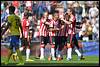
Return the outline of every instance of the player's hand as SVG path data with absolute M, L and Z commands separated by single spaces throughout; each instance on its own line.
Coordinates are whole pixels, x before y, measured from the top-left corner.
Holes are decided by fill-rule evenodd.
M 61 29 L 57 28 L 56 28 L 57 31 Z
M 51 31 L 55 31 L 55 29 L 48 29 Z
M 43 22 L 44 24 L 46 21 L 46 19 L 44 19 Z
M 7 37 L 6 35 L 3 35 L 1 36 L 3 39 Z
M 20 38 L 24 38 L 24 37 L 20 32 Z
M 2 35 L 1 38 L 2 40 L 4 37 L 4 35 Z
M 22 38 L 22 34 L 20 34 L 20 38 Z
M 64 19 L 65 18 L 61 18 L 59 19 L 63 21 Z
M 30 36 L 28 35 L 27 40 L 29 43 L 30 39 Z

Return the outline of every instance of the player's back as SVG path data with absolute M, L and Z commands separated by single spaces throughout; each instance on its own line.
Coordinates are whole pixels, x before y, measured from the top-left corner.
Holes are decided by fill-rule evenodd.
M 13 14 L 9 16 L 8 17 L 8 21 L 10 24 L 10 29 L 9 27 L 11 35 L 20 35 L 19 27 L 20 19 L 20 18 L 14 14 Z

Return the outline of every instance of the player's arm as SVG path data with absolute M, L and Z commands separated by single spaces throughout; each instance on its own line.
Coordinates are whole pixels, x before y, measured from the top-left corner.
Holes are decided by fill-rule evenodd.
M 63 21 L 67 24 L 71 24 L 72 22 L 73 21 L 68 21 L 64 19 L 60 19 Z
M 45 24 L 43 25 L 50 25 L 50 24 L 47 19 L 45 19 L 41 21 Z
M 54 31 L 54 28 L 53 24 L 49 24 L 49 31 Z
M 3 25 L 2 28 L 1 36 L 2 35 L 7 31 L 11 24 L 8 20 L 8 17 L 7 20 Z
M 18 20 L 19 22 L 18 23 L 22 36 L 23 38 L 23 32 L 21 22 L 20 17 Z
M 59 31 L 60 29 L 59 28 L 51 27 L 48 29 L 51 31 Z
M 50 23 L 48 22 L 44 22 L 45 25 L 50 25 Z
M 62 25 L 61 28 L 62 30 L 64 27 L 64 25 Z

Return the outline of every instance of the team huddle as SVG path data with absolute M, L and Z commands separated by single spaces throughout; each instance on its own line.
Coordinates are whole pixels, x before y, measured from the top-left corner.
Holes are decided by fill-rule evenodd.
M 41 38 L 40 49 L 40 60 L 44 59 L 44 52 L 45 44 L 46 46 L 48 42 L 51 46 L 50 57 L 49 55 L 48 60 L 58 60 L 58 61 L 62 59 L 63 58 L 61 54 L 61 50 L 62 50 L 64 46 L 66 46 L 67 52 L 67 60 L 71 60 L 72 58 L 71 53 L 72 55 L 72 47 L 78 55 L 78 60 L 82 59 L 83 57 L 83 56 L 79 51 L 78 49 L 81 48 L 82 48 L 82 47 L 78 45 L 78 41 L 75 36 L 75 22 L 76 20 L 74 15 L 73 14 L 73 10 L 70 8 L 69 8 L 64 17 L 65 17 L 64 19 L 62 15 L 62 17 L 59 17 L 59 13 L 60 12 L 56 11 L 55 12 L 53 15 L 48 13 L 49 12 L 45 12 L 41 20 L 40 21 L 40 34 Z M 58 54 L 56 54 L 56 50 L 58 47 Z
M 61 52 L 64 47 L 65 46 L 67 50 L 67 59 L 65 60 L 69 60 L 68 61 L 72 59 L 72 50 L 73 48 L 75 52 L 76 52 L 78 56 L 78 60 L 84 59 L 83 58 L 82 45 L 78 43 L 80 43 L 78 39 L 76 38 L 75 33 L 76 35 L 75 30 L 75 23 L 76 21 L 73 9 L 69 8 L 68 8 L 66 13 L 64 15 L 60 16 L 59 15 L 59 11 L 55 11 L 54 14 L 48 13 L 48 11 L 45 12 L 42 17 L 40 21 L 40 27 L 39 31 L 40 41 L 40 60 L 44 60 L 45 58 L 45 46 L 48 44 L 50 44 L 50 53 L 48 58 L 49 62 L 51 60 L 55 60 L 59 61 L 63 59 L 62 53 Z M 11 34 L 11 38 L 10 49 L 8 58 L 5 64 L 8 64 L 10 58 L 12 54 L 16 53 L 17 52 L 18 57 L 21 62 L 18 65 L 24 64 L 22 57 L 21 52 L 23 49 L 26 49 L 26 61 L 35 61 L 30 59 L 29 60 L 30 52 L 30 43 L 32 38 L 31 34 L 34 32 L 30 31 L 29 27 L 30 23 L 28 20 L 28 15 L 26 11 L 24 14 L 24 18 L 23 16 L 22 22 L 19 17 L 14 14 L 15 8 L 16 7 L 10 6 L 9 8 L 9 12 L 10 16 L 8 16 L 7 21 L 8 24 L 6 28 L 8 28 L 4 30 L 2 34 L 3 35 L 5 31 L 9 28 L 9 30 Z M 19 38 L 23 39 L 20 41 L 22 41 L 21 43 L 21 47 L 19 47 Z M 58 54 L 56 54 L 56 50 L 58 49 Z

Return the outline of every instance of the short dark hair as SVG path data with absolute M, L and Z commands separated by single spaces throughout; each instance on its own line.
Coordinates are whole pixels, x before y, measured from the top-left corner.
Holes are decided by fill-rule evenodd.
M 14 13 L 15 9 L 15 7 L 14 6 L 10 6 L 9 9 L 9 14 L 10 14 Z
M 4 2 L 4 7 L 6 8 L 8 6 L 8 2 Z
M 59 12 L 58 10 L 55 10 L 53 14 L 53 16 L 56 14 L 60 13 Z
M 75 12 L 73 8 L 69 8 L 67 9 L 71 9 L 70 10 L 75 17 Z
M 59 13 L 59 11 L 57 10 L 55 10 L 54 13 Z
M 24 18 L 25 16 L 28 20 L 29 15 L 28 11 L 27 13 L 26 11 L 24 14 Z

